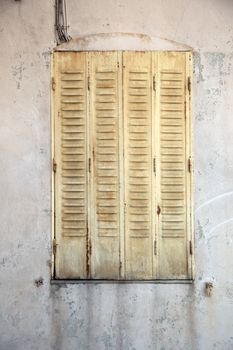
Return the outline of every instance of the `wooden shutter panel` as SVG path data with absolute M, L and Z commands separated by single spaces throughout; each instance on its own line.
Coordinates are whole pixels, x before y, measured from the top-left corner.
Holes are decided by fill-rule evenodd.
M 160 188 L 159 193 L 158 205 L 161 210 L 158 218 L 159 238 L 159 261 L 158 278 L 166 279 L 187 278 L 191 277 L 189 244 L 190 236 L 190 175 L 188 167 L 189 147 L 190 143 L 189 136 L 189 123 L 187 119 L 189 115 L 188 82 L 189 68 L 189 54 L 185 53 L 171 52 L 163 52 L 158 54 L 157 81 L 157 93 L 156 102 L 158 106 L 158 115 L 157 126 L 159 130 L 158 155 L 158 167 L 159 184 Z
M 123 227 L 120 218 L 122 209 L 120 205 L 121 196 L 120 183 L 120 159 L 122 119 L 121 102 L 121 89 L 122 85 L 121 78 L 121 54 L 114 52 L 97 52 L 89 55 L 90 69 L 90 86 L 91 142 L 90 142 L 93 171 L 91 171 L 92 187 L 91 215 L 92 219 L 91 225 L 92 245 L 92 267 L 91 276 L 96 279 L 107 278 L 117 279 L 121 277 L 122 272 L 121 253 L 123 253 L 122 229 Z
M 86 57 L 85 53 L 57 52 L 54 55 L 54 110 L 55 144 L 54 155 L 56 164 L 55 183 L 55 216 L 56 214 L 55 226 L 56 242 L 57 246 L 55 258 L 56 278 L 84 278 L 88 277 L 86 252 L 87 240 L 87 172 L 87 140 L 86 135 L 87 125 L 86 70 Z
M 151 53 L 140 52 L 123 52 L 124 98 L 124 147 L 125 169 L 125 225 L 126 279 L 150 279 L 153 275 L 153 251 L 154 225 L 152 225 L 152 197 L 154 194 L 152 188 L 152 165 L 153 161 L 152 148 L 152 76 Z
M 163 279 L 183 279 L 192 277 L 192 258 L 190 244 L 192 239 L 191 196 L 192 175 L 189 171 L 188 160 L 191 154 L 189 105 L 190 93 L 188 87 L 188 78 L 190 74 L 190 53 L 179 52 L 124 52 L 122 66 L 122 53 L 108 52 L 83 53 L 79 52 L 55 52 L 54 57 L 54 132 L 55 138 L 54 156 L 56 165 L 55 180 L 55 221 L 56 249 L 55 262 L 56 278 L 73 279 Z

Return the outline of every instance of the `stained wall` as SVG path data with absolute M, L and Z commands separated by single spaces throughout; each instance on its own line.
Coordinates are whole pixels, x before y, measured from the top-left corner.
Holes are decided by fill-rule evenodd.
M 0 0 L 0 37 L 1 43 L 0 66 L 0 122 L 0 190 L 1 206 L 0 215 L 1 229 L 0 258 L 0 350 L 7 350 L 119 350 L 175 350 L 210 350 L 214 349 L 229 350 L 233 348 L 233 173 L 233 28 L 232 24 L 233 4 L 232 0 L 182 0 L 146 1 L 132 0 L 68 0 L 67 5 L 70 33 L 73 38 L 97 33 L 116 33 L 115 38 L 122 38 L 124 33 L 143 33 L 161 39 L 161 45 L 186 45 L 194 49 L 193 115 L 195 172 L 195 245 L 196 277 L 194 284 L 100 284 L 50 285 L 51 248 L 51 158 L 50 153 L 51 137 L 50 108 L 50 53 L 56 45 L 54 38 L 54 1 Z M 207 281 L 212 281 L 214 286 L 212 297 L 205 296 L 204 288 Z M 96 36 L 90 45 L 104 45 L 100 36 Z M 34 283 L 42 277 L 43 283 Z

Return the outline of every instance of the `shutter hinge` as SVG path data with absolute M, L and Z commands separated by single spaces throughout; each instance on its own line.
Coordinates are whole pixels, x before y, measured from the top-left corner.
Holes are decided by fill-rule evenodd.
M 153 75 L 153 90 L 156 91 L 156 84 L 155 75 Z
M 156 159 L 154 156 L 153 161 L 153 171 L 156 177 Z
M 189 242 L 189 247 L 190 255 L 193 255 L 193 245 L 191 239 Z
M 53 91 L 55 91 L 55 87 L 56 83 L 55 85 L 55 80 L 53 76 L 52 78 L 51 84 L 52 90 Z
M 54 158 L 53 159 L 53 172 L 56 173 L 57 169 L 57 164 Z
M 90 76 L 88 76 L 88 90 L 90 90 Z
M 91 158 L 88 158 L 88 171 L 90 174 L 91 170 Z
M 157 215 L 160 215 L 161 211 L 161 208 L 158 204 L 157 209 Z
M 188 77 L 188 90 L 190 94 L 191 91 L 191 77 Z
M 90 239 L 89 244 L 89 254 L 91 257 L 92 253 L 92 242 Z
M 158 241 L 154 240 L 154 255 L 157 255 L 157 242 Z
M 58 243 L 57 245 L 56 239 L 53 239 L 52 245 L 53 251 L 53 255 L 56 255 L 56 251 L 57 247 Z
M 191 174 L 192 170 L 192 160 L 190 156 L 188 159 L 188 170 Z

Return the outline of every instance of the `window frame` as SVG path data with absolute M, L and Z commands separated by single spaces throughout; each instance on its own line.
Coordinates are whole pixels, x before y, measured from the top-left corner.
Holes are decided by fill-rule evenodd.
M 194 244 L 193 203 L 193 194 L 194 190 L 193 177 L 193 154 L 192 150 L 193 140 L 193 134 L 191 117 L 192 113 L 192 56 L 191 51 L 181 51 L 189 54 L 190 61 L 186 68 L 189 72 L 188 88 L 186 90 L 186 142 L 188 139 L 188 148 L 186 143 L 186 151 L 191 155 L 190 162 L 190 167 L 191 169 L 189 179 L 187 183 L 187 189 L 189 192 L 189 204 L 188 208 L 190 209 L 188 215 L 190 217 L 189 248 L 191 255 L 191 269 L 190 278 L 186 279 L 149 279 L 145 280 L 137 279 L 80 279 L 57 279 L 55 273 L 55 256 L 56 248 L 55 225 L 55 172 L 56 164 L 54 161 L 55 134 L 54 127 L 55 126 L 54 119 L 54 92 L 56 84 L 54 77 L 54 64 L 51 65 L 51 135 L 52 142 L 51 151 L 52 173 L 51 179 L 52 185 L 52 218 L 51 222 L 52 228 L 52 260 L 51 277 L 53 282 L 78 283 L 99 283 L 103 282 L 106 283 L 110 282 L 123 283 L 130 283 L 134 282 L 141 283 L 191 283 L 194 279 Z M 129 50 L 131 51 L 120 50 L 119 52 L 139 52 L 137 51 Z M 90 53 L 96 51 L 79 51 L 79 52 Z M 77 51 L 65 51 L 64 52 L 77 52 Z M 161 52 L 159 51 L 150 51 L 147 52 Z M 54 60 L 54 53 L 52 56 L 52 60 Z M 107 51 L 99 51 L 103 53 Z

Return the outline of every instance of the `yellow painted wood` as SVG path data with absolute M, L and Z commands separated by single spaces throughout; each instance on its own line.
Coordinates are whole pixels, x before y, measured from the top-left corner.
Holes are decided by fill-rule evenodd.
M 188 112 L 186 103 L 187 97 L 187 85 L 189 73 L 186 66 L 186 53 L 170 52 L 162 52 L 158 54 L 157 103 L 159 107 L 156 117 L 156 124 L 159 130 L 159 139 L 156 140 L 159 150 L 157 168 L 159 199 L 157 205 L 161 210 L 158 216 L 159 237 L 158 254 L 159 265 L 158 268 L 158 278 L 165 279 L 175 279 L 190 278 L 189 260 L 190 256 L 189 248 L 190 226 L 190 187 L 189 182 L 190 175 L 188 167 L 188 159 L 190 152 L 188 145 L 190 144 L 189 132 L 187 131 L 189 127 L 189 121 L 187 121 Z
M 152 171 L 153 158 L 151 145 L 152 144 L 152 70 L 151 53 L 137 52 L 123 52 L 123 58 L 124 122 L 124 156 L 125 178 L 125 248 L 126 270 L 126 279 L 151 279 L 153 275 L 153 244 L 152 209 L 152 198 L 153 194 L 152 185 Z
M 186 158 L 191 158 L 191 167 L 190 172 L 187 173 L 187 243 L 188 247 L 187 248 L 189 252 L 188 257 L 188 278 L 193 279 L 195 278 L 195 262 L 194 255 L 195 257 L 194 244 L 194 203 L 193 199 L 194 187 L 194 178 L 193 173 L 194 165 L 193 148 L 192 150 L 193 144 L 192 115 L 192 94 L 193 78 L 192 74 L 193 62 L 192 52 L 186 52 Z M 190 254 L 190 241 L 192 245 L 192 254 Z
M 54 158 L 56 163 L 55 184 L 55 235 L 57 247 L 56 252 L 55 259 L 56 278 L 88 278 L 88 262 L 86 248 L 88 242 L 87 231 L 87 141 L 86 133 L 87 127 L 87 98 L 86 53 L 56 52 L 54 54 L 54 125 L 55 129 L 54 152 Z
M 57 247 L 54 261 L 56 278 L 73 279 L 180 279 L 193 278 L 194 257 L 190 252 L 190 242 L 193 242 L 193 206 L 192 202 L 193 178 L 188 168 L 188 159 L 192 156 L 191 97 L 188 84 L 192 69 L 192 57 L 190 52 L 55 52 L 53 56 L 53 119 L 54 141 L 53 154 L 57 167 L 53 177 L 54 190 L 55 234 Z
M 152 174 L 152 218 L 153 238 L 154 240 L 152 249 L 153 263 L 153 279 L 156 279 L 158 274 L 158 253 L 159 231 L 159 217 L 157 214 L 157 206 L 160 201 L 159 180 L 159 164 L 160 160 L 159 151 L 159 135 L 160 131 L 156 116 L 159 115 L 159 99 L 158 78 L 158 52 L 152 52 L 152 81 L 153 85 L 152 96 L 152 143 L 151 143 L 153 158 L 153 163 L 154 171 Z
M 54 92 L 52 84 L 53 80 L 54 82 L 55 68 L 55 59 L 54 54 L 52 55 L 51 68 L 50 66 L 51 72 L 51 88 L 50 92 L 51 104 L 51 114 L 50 118 L 51 122 L 51 137 L 52 141 L 51 148 L 51 169 L 52 173 L 51 180 L 51 208 L 52 212 L 51 219 L 51 246 L 53 246 L 54 239 L 55 235 L 55 188 L 54 184 L 55 180 L 55 175 L 52 168 L 54 156 L 55 140 L 54 118 L 55 114 L 54 111 L 55 105 L 54 96 Z M 54 251 L 51 258 L 51 276 L 53 280 L 55 277 L 55 256 Z
M 91 156 L 91 179 L 92 184 L 91 195 L 91 242 L 92 246 L 91 265 L 91 277 L 97 279 L 106 279 L 110 278 L 117 279 L 121 278 L 121 250 L 123 253 L 124 247 L 120 250 L 121 232 L 121 226 L 120 215 L 121 208 L 120 201 L 121 197 L 120 184 L 120 141 L 121 137 L 120 132 L 122 113 L 120 101 L 122 100 L 121 93 L 122 84 L 121 79 L 121 55 L 116 52 L 97 52 L 89 54 L 90 80 L 90 126 L 91 134 L 90 138 Z

